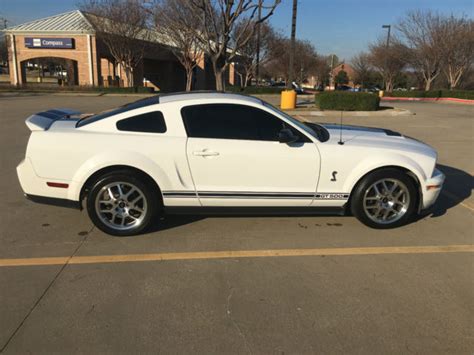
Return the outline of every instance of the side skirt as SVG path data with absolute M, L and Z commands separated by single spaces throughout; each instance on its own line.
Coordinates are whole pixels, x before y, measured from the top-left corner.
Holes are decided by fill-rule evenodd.
M 194 215 L 217 216 L 297 216 L 320 215 L 345 215 L 346 210 L 345 207 L 193 207 L 171 206 L 165 206 L 164 209 L 165 214 L 174 215 Z

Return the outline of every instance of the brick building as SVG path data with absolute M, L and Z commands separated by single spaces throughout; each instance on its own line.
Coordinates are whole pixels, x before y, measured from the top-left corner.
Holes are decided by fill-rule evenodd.
M 339 72 L 344 70 L 347 74 L 349 81 L 347 85 L 353 87 L 355 87 L 354 82 L 354 78 L 355 74 L 354 69 L 350 66 L 352 65 L 343 62 L 335 67 L 333 69 L 331 73 L 332 78 L 335 79 Z
M 154 87 L 164 91 L 179 91 L 185 89 L 185 71 L 170 49 L 169 45 L 159 40 L 159 34 L 153 36 L 153 40 L 147 42 L 147 48 L 145 57 L 140 66 L 134 70 L 134 83 L 128 83 L 124 69 L 116 63 L 105 45 L 96 37 L 94 29 L 86 14 L 79 10 L 75 10 L 8 28 L 4 31 L 7 39 L 9 56 L 10 79 L 11 85 L 22 85 L 28 83 L 27 68 L 32 61 L 40 59 L 53 61 L 58 60 L 67 63 L 69 78 L 73 85 L 88 86 L 119 86 L 123 87 L 144 85 Z M 193 89 L 212 89 L 216 86 L 209 61 L 203 58 L 197 66 L 193 85 Z M 236 75 L 232 65 L 228 72 L 227 80 L 229 84 L 236 84 Z

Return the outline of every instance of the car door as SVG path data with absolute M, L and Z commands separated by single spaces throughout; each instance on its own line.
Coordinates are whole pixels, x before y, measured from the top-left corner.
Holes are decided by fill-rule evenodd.
M 309 206 L 314 197 L 318 182 L 320 159 L 317 147 L 306 135 L 274 115 L 256 107 L 238 104 L 203 104 L 183 107 L 181 111 L 188 137 L 186 150 L 191 172 L 200 201 L 203 206 Z M 299 137 L 298 141 L 288 144 L 279 142 L 278 134 L 285 127 Z

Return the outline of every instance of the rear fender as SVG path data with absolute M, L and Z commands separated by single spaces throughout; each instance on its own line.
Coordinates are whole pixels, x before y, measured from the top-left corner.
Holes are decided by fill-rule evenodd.
M 171 183 L 169 178 L 162 168 L 150 159 L 140 153 L 124 152 L 108 152 L 95 156 L 88 160 L 78 169 L 73 177 L 73 182 L 68 192 L 68 199 L 79 201 L 81 190 L 88 178 L 98 171 L 105 168 L 118 165 L 123 166 L 129 166 L 142 171 L 150 176 L 157 184 L 162 189 L 169 189 Z

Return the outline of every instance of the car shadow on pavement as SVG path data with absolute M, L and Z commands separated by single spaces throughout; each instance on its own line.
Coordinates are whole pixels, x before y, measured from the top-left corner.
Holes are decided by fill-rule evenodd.
M 447 176 L 441 193 L 438 199 L 432 208 L 428 212 L 429 217 L 439 217 L 444 215 L 448 209 L 455 207 L 471 196 L 474 185 L 474 177 L 470 174 L 462 170 L 450 166 L 442 165 L 437 165 L 437 168 L 443 172 Z
M 167 215 L 155 220 L 157 221 L 150 226 L 146 233 L 152 233 L 162 231 L 179 227 L 196 222 L 200 220 L 205 219 L 205 216 L 187 215 Z

